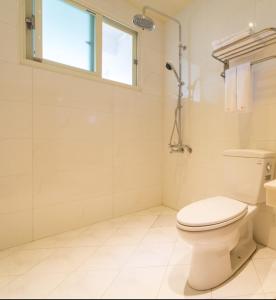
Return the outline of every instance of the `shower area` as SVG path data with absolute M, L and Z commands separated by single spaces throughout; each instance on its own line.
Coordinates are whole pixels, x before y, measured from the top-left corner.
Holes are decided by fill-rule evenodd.
M 156 33 L 145 31 L 140 33 L 138 62 L 139 86 L 128 86 L 106 80 L 92 79 L 86 75 L 82 75 L 50 65 L 45 66 L 39 61 L 27 61 L 22 59 L 23 45 L 18 39 L 18 33 L 33 26 L 30 19 L 26 21 L 21 11 L 23 1 L 13 0 L 9 1 L 3 0 L 0 5 L 1 38 L 5 41 L 0 50 L 0 201 L 0 250 L 24 244 L 28 242 L 80 228 L 102 221 L 161 205 L 162 199 L 163 98 L 162 85 L 164 75 L 163 36 L 164 23 L 156 19 Z M 124 26 L 132 29 L 131 33 L 138 30 L 132 23 L 132 17 L 140 11 L 124 1 L 118 1 L 123 10 L 113 10 L 113 1 L 90 1 L 91 7 L 115 21 L 120 21 Z M 119 30 L 111 30 L 114 23 L 104 23 L 104 34 L 112 41 L 117 41 L 126 34 Z M 80 15 L 83 20 L 93 20 L 91 13 L 84 12 Z M 20 14 L 22 22 L 16 22 Z M 110 45 L 110 51 L 117 48 Z
M 149 6 L 144 6 L 142 14 L 138 14 L 133 17 L 133 23 L 138 27 L 142 28 L 142 30 L 155 31 L 155 24 L 152 18 L 148 17 L 146 12 L 151 11 L 158 15 L 160 15 L 165 18 L 172 21 L 177 24 L 178 28 L 178 33 L 179 37 L 178 42 L 178 71 L 171 62 L 167 62 L 165 66 L 168 71 L 172 71 L 176 78 L 178 88 L 178 92 L 176 108 L 174 114 L 173 128 L 170 137 L 169 143 L 170 153 L 184 153 L 186 149 L 190 153 L 192 153 L 192 149 L 189 145 L 183 144 L 182 123 L 182 114 L 183 86 L 186 84 L 182 80 L 183 74 L 182 76 L 183 70 L 182 66 L 183 62 L 183 53 L 187 48 L 182 42 L 182 25 L 180 21 L 175 18 L 164 13 L 154 8 Z

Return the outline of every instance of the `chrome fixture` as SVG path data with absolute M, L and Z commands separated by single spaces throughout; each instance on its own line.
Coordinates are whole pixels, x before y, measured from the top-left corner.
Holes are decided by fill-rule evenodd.
M 231 61 L 242 57 L 251 56 L 259 51 L 268 47 L 276 44 L 276 28 L 266 28 L 257 32 L 253 32 L 247 36 L 239 39 L 235 41 L 229 43 L 213 51 L 212 56 L 217 60 L 224 64 L 224 70 L 221 74 L 222 77 L 225 78 L 225 72 L 229 69 Z M 261 59 L 255 60 L 251 62 L 251 66 L 270 60 L 274 59 L 276 58 L 275 54 L 271 56 L 267 56 Z M 253 24 L 249 24 L 249 28 L 255 25 Z
M 173 71 L 176 77 L 179 84 L 184 85 L 184 82 L 181 81 L 180 77 L 175 68 L 173 64 L 168 62 L 167 64 L 166 62 L 166 66 L 167 70 L 172 71 Z
M 183 94 L 182 93 L 182 87 L 184 86 L 184 82 L 182 80 L 182 62 L 183 52 L 187 49 L 182 43 L 182 26 L 180 21 L 156 9 L 149 6 L 144 6 L 142 14 L 135 15 L 133 19 L 133 23 L 144 30 L 153 31 L 155 27 L 154 21 L 149 17 L 146 14 L 147 11 L 150 10 L 156 13 L 177 23 L 179 27 L 179 71 L 176 70 L 172 63 L 166 63 L 166 67 L 169 71 L 173 71 L 173 72 L 176 77 L 178 84 L 178 99 L 177 106 L 175 110 L 175 116 L 173 128 L 169 144 L 171 154 L 172 153 L 183 153 L 187 150 L 190 153 L 192 153 L 192 149 L 190 146 L 183 144 L 182 135 L 182 104 L 181 102 Z M 173 142 L 175 134 L 177 137 L 177 142 L 175 143 Z
M 150 17 L 146 16 L 143 14 L 137 14 L 139 15 L 135 15 L 133 19 L 133 23 L 137 26 L 140 27 L 144 30 L 153 31 L 155 30 L 155 26 L 154 22 Z

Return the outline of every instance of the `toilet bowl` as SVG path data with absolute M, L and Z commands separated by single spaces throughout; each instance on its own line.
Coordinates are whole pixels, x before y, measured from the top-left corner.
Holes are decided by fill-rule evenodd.
M 228 150 L 224 152 L 224 185 L 225 195 L 204 199 L 193 203 L 181 209 L 177 215 L 177 228 L 179 234 L 184 241 L 192 246 L 192 259 L 188 281 L 189 285 L 196 290 L 208 290 L 217 287 L 228 279 L 249 259 L 256 249 L 256 244 L 253 238 L 253 219 L 257 211 L 259 205 L 265 201 L 264 190 L 264 183 L 273 179 L 275 162 L 274 153 L 262 150 L 235 149 L 233 150 Z
M 218 286 L 229 278 L 249 259 L 256 249 L 256 244 L 253 239 L 253 224 L 252 220 L 257 208 L 256 206 L 249 206 L 243 203 L 233 199 L 225 197 L 215 197 L 202 200 L 188 206 L 180 211 L 177 216 L 177 224 L 178 232 L 183 239 L 192 246 L 192 260 L 188 282 L 191 287 L 198 290 L 207 290 Z

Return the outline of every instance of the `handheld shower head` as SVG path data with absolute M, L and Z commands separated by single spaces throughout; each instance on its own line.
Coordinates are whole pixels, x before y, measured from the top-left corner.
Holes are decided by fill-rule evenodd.
M 166 65 L 167 70 L 172 71 L 173 71 L 176 77 L 179 84 L 182 84 L 180 77 L 175 68 L 173 64 L 169 62 L 167 62 Z
M 171 71 L 174 67 L 173 66 L 171 63 L 167 62 L 166 64 L 166 68 Z

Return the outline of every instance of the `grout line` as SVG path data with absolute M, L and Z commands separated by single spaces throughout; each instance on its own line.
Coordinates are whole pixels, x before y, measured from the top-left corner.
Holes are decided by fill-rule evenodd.
M 251 258 L 251 262 L 255 271 L 256 275 L 257 275 L 260 285 L 261 285 L 262 293 L 265 294 L 264 288 L 263 287 L 263 283 L 260 276 L 259 275 L 259 274 L 255 265 L 255 263 L 253 259 L 254 258 Z
M 40 261 L 34 264 L 30 269 L 23 273 L 16 275 L 6 275 L 7 277 L 11 276 L 12 277 L 14 276 L 15 277 L 14 280 L 7 285 L 6 286 L 6 287 L 10 286 L 13 282 L 19 278 L 22 278 L 23 277 L 32 271 L 34 268 L 47 259 L 51 256 L 53 251 L 50 251 L 52 252 Z M 46 250 L 48 249 L 43 249 Z M 42 248 L 41 250 L 43 250 Z M 1 295 L 0 297 L 1 299 Z
M 135 252 L 138 248 L 138 246 L 134 246 L 135 249 L 133 249 L 132 253 L 131 253 L 123 266 L 119 268 L 120 270 L 119 269 L 118 273 L 106 288 L 100 297 L 102 300 L 105 294 L 108 290 L 119 277 L 125 269 L 128 262 L 128 258 L 129 260 L 130 258 Z
M 114 164 L 115 158 L 114 160 L 115 143 L 114 132 L 115 132 L 114 128 L 115 122 L 115 111 L 114 98 L 112 99 L 111 118 L 111 142 L 112 148 L 111 173 L 111 206 L 112 218 L 115 218 L 115 209 L 114 198 L 115 200 L 114 193 L 114 179 L 115 173 L 114 174 L 115 167 L 114 169 Z
M 21 277 L 23 276 L 21 275 L 16 275 L 18 276 L 14 275 L 13 276 L 11 275 L 5 277 L 14 277 L 12 280 L 3 286 L 1 287 L 0 292 L 0 299 L 3 299 L 1 295 L 1 291 L 3 291 L 5 289 L 9 288 L 9 286 L 11 286 L 15 281 Z
M 81 267 L 81 265 L 85 263 L 87 259 L 88 260 L 91 257 L 95 254 L 96 250 L 90 255 L 92 256 L 89 256 L 89 258 L 84 258 L 80 264 L 80 265 L 75 268 L 71 271 L 67 273 L 62 273 L 67 275 L 65 277 L 55 288 L 54 288 L 47 294 L 47 298 L 49 298 L 52 293 L 57 289 L 70 277 Z M 97 247 L 92 247 L 95 248 Z
M 147 230 L 144 235 L 139 242 L 139 243 L 134 245 L 134 248 L 132 252 L 129 256 L 125 263 L 123 265 L 121 269 L 111 282 L 105 290 L 100 297 L 101 299 L 105 299 L 103 298 L 106 293 L 113 284 L 119 277 L 128 266 L 127 265 L 132 256 L 136 253 L 137 249 L 139 248 L 143 241 L 145 236 L 146 236 L 150 229 L 147 229 Z M 155 216 L 157 217 L 160 215 Z
M 34 241 L 34 203 L 34 124 L 35 126 L 34 121 L 34 70 L 32 67 L 32 188 L 32 213 L 31 211 L 32 219 L 32 241 Z
M 160 284 L 157 294 L 156 298 L 159 299 L 162 286 L 163 286 L 163 283 L 166 277 L 168 271 L 170 267 L 173 267 L 170 264 L 171 261 L 175 250 L 177 246 L 178 242 L 179 241 L 175 241 L 174 246 L 171 252 L 170 258 L 168 260 L 168 264 L 167 262 L 166 267 L 160 283 Z

